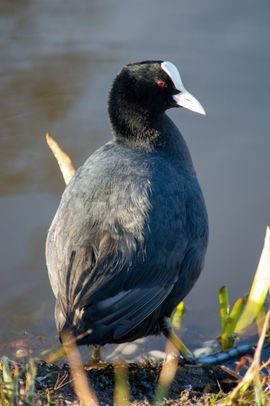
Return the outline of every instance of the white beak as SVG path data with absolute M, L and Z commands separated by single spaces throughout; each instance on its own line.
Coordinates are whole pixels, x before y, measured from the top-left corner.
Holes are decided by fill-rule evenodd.
M 197 99 L 193 96 L 187 91 L 183 87 L 183 90 L 181 90 L 181 93 L 174 95 L 173 98 L 179 106 L 184 107 L 192 111 L 196 112 L 200 114 L 205 115 L 206 113 L 204 109 Z
M 180 93 L 173 96 L 173 98 L 179 106 L 184 107 L 192 111 L 205 115 L 206 113 L 204 109 L 197 99 L 190 94 L 185 88 L 181 79 L 181 77 L 175 65 L 168 61 L 164 61 L 161 65 L 161 67 L 167 74 L 171 79 L 175 87 Z

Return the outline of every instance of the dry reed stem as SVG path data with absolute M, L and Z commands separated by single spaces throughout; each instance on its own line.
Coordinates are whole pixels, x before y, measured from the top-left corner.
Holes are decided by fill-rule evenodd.
M 172 341 L 168 340 L 165 351 L 165 357 L 161 371 L 155 396 L 154 405 L 159 405 L 163 403 L 163 399 L 167 396 L 177 371 L 178 365 L 179 351 L 175 344 L 174 345 Z
M 50 133 L 46 133 L 46 140 L 56 159 L 66 184 L 67 185 L 75 173 L 75 170 L 71 160 L 69 156 L 60 148 L 58 144 L 51 135 Z
M 99 403 L 94 390 L 91 387 L 84 370 L 79 352 L 71 333 L 66 332 L 63 335 L 63 345 L 68 358 L 71 370 L 71 374 L 73 382 L 74 389 L 77 395 L 79 400 L 83 406 L 98 406 Z
M 176 346 L 170 341 L 167 342 L 165 353 L 165 358 L 160 375 L 159 382 L 159 384 L 168 386 L 171 385 L 176 373 L 178 365 L 179 352 Z

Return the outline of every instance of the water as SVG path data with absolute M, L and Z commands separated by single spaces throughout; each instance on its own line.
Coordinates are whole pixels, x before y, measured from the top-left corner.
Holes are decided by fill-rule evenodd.
M 53 315 L 54 300 L 48 283 L 44 255 L 46 233 L 57 207 L 64 185 L 57 166 L 45 142 L 44 133 L 49 130 L 69 154 L 77 167 L 98 147 L 110 139 L 110 130 L 106 108 L 108 90 L 115 75 L 125 63 L 147 59 L 161 59 L 173 61 L 180 69 L 184 84 L 201 101 L 207 112 L 206 118 L 184 110 L 171 111 L 170 115 L 182 131 L 189 145 L 207 203 L 210 225 L 210 241 L 204 272 L 186 301 L 190 311 L 184 321 L 183 338 L 192 347 L 199 346 L 203 340 L 214 338 L 220 331 L 217 298 L 218 288 L 226 283 L 232 301 L 237 297 L 247 292 L 258 262 L 266 225 L 270 222 L 269 154 L 270 146 L 269 128 L 270 58 L 269 46 L 270 30 L 270 5 L 266 0 L 229 2 L 172 0 L 169 4 L 159 0 L 128 2 L 119 1 L 70 1 L 45 2 L 0 0 L 0 110 L 1 126 L 0 149 L 0 223 L 1 227 L 0 256 L 0 336 L 2 353 L 10 351 L 12 341 L 23 338 L 43 347 L 57 344 Z M 144 348 L 158 351 L 163 348 L 164 340 L 160 339 L 141 344 Z

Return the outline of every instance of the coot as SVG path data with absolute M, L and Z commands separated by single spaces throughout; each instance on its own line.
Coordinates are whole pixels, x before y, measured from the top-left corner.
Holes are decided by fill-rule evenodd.
M 208 241 L 208 224 L 206 207 L 187 146 L 180 132 L 164 111 L 173 107 L 184 107 L 205 115 L 203 107 L 184 87 L 176 66 L 167 61 L 146 61 L 126 65 L 115 78 L 109 95 L 108 108 L 112 129 L 113 139 L 95 152 L 76 173 L 64 191 L 60 204 L 48 233 L 46 248 L 46 258 L 51 285 L 56 298 L 55 318 L 60 337 L 64 330 L 68 328 L 78 337 L 78 344 L 104 345 L 108 343 L 121 343 L 164 332 L 168 336 L 168 326 L 164 321 L 171 315 L 176 306 L 192 288 L 202 269 Z

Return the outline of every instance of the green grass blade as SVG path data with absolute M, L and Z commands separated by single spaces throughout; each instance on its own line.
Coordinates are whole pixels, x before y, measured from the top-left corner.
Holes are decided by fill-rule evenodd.
M 261 383 L 259 372 L 258 372 L 255 377 L 254 380 L 254 385 L 255 401 L 257 406 L 265 406 L 265 399 L 262 382 Z
M 220 313 L 222 329 L 222 333 L 223 335 L 225 325 L 227 320 L 229 316 L 229 300 L 228 295 L 227 288 L 228 287 L 224 286 L 219 289 L 219 295 Z
M 251 324 L 252 324 L 256 317 L 259 313 L 263 306 L 265 302 L 270 285 L 270 227 L 267 227 L 264 245 L 258 267 L 251 287 L 246 306 L 237 324 L 235 331 L 238 333 L 240 333 Z
M 182 300 L 182 302 L 180 302 L 176 308 L 175 312 L 173 316 L 172 323 L 173 327 L 177 329 L 180 329 L 181 325 L 181 323 L 183 316 L 185 312 L 185 304 Z
M 37 369 L 33 359 L 30 359 L 28 363 L 26 365 L 26 387 L 28 399 L 30 401 L 32 400 L 35 394 L 35 380 L 37 372 Z
M 7 357 L 3 356 L 1 360 L 2 366 L 2 375 L 4 390 L 6 394 L 9 403 L 8 404 L 12 405 L 14 402 L 15 397 L 16 393 L 16 379 L 14 379 L 10 365 L 9 360 Z
M 128 367 L 126 363 L 122 362 L 116 362 L 114 365 L 115 386 L 114 393 L 114 404 L 117 406 L 128 406 L 130 402 L 129 401 L 130 396 L 129 392 L 128 381 Z
M 4 387 L 3 382 L 0 376 L 0 406 L 6 406 L 6 405 L 8 406 L 6 402 L 4 391 Z
M 47 401 L 46 406 L 51 406 L 51 395 L 49 391 L 47 393 Z

